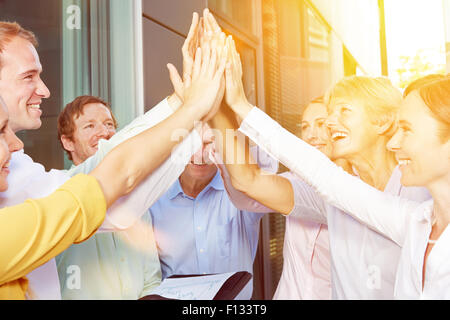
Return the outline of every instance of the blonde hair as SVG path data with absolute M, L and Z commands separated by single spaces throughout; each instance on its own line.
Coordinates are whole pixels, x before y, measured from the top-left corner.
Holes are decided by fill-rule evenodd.
M 29 41 L 34 47 L 38 47 L 38 42 L 33 32 L 27 30 L 22 27 L 16 22 L 10 22 L 0 21 L 0 71 L 2 66 L 1 59 L 1 55 L 5 49 L 6 45 L 12 41 L 15 37 L 19 37 Z
M 384 124 L 390 122 L 394 123 L 396 119 L 398 110 L 402 100 L 402 95 L 399 89 L 393 86 L 389 79 L 383 77 L 351 76 L 343 79 L 328 91 L 325 101 L 328 107 L 332 104 L 334 100 L 341 99 L 348 101 L 358 101 L 365 108 L 372 120 L 372 123 L 379 124 Z M 385 135 L 392 136 L 395 130 L 389 130 Z

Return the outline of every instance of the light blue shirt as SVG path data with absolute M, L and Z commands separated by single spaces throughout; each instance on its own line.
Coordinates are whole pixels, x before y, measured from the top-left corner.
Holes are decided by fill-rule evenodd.
M 178 179 L 168 190 L 149 210 L 152 220 L 161 266 L 163 278 L 176 274 L 198 274 L 221 273 L 237 271 L 247 271 L 253 274 L 253 263 L 256 253 L 259 231 L 259 222 L 264 214 L 242 211 L 236 208 L 230 200 L 226 191 L 219 170 L 213 179 L 201 192 L 195 199 L 184 194 Z M 252 292 L 252 280 L 243 291 L 240 298 L 250 299 Z

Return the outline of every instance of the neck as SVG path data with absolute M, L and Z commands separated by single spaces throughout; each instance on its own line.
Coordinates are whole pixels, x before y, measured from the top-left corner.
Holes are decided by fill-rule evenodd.
M 211 182 L 215 175 L 217 171 L 215 171 L 213 175 L 204 179 L 197 179 L 187 175 L 188 174 L 184 173 L 180 176 L 179 181 L 184 193 L 189 196 L 195 198 L 196 198 L 205 187 Z
M 434 212 L 436 220 L 435 229 L 436 227 L 436 232 L 439 236 L 443 232 L 450 222 L 450 173 L 449 176 L 428 186 L 427 187 L 431 194 L 433 198 L 434 206 Z
M 397 164 L 394 154 L 386 149 L 386 139 L 380 137 L 375 144 L 366 150 L 355 155 L 350 156 L 347 159 L 356 170 L 361 180 L 383 192 L 391 176 L 393 171 Z

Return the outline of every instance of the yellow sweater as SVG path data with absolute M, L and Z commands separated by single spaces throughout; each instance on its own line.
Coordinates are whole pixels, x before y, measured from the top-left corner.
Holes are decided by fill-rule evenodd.
M 72 244 L 81 242 L 89 238 L 99 227 L 105 218 L 106 204 L 103 193 L 96 179 L 91 176 L 80 174 L 70 179 L 50 196 L 35 200 L 28 200 L 19 205 L 0 209 L 0 299 L 25 299 L 28 282 L 25 276 L 34 269 L 45 263 L 66 249 Z

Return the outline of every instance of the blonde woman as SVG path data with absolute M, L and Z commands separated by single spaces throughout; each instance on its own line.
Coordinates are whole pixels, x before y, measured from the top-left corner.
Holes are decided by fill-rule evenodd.
M 278 176 L 266 176 L 253 166 L 243 165 L 229 169 L 233 184 L 239 190 L 270 208 L 287 215 L 295 213 L 303 219 L 327 224 L 330 240 L 332 286 L 333 299 L 392 299 L 394 295 L 395 276 L 401 248 L 398 244 L 348 215 L 341 207 L 331 205 L 312 188 L 298 177 L 294 180 L 288 180 Z M 328 97 L 329 116 L 327 122 L 332 137 L 334 157 L 346 159 L 361 180 L 384 193 L 420 201 L 430 197 L 425 189 L 401 187 L 400 175 L 394 153 L 386 149 L 386 144 L 394 133 L 396 116 L 402 97 L 400 92 L 385 78 L 355 77 L 341 80 L 331 91 Z M 243 91 L 239 57 L 235 51 L 230 53 L 232 62 L 226 68 L 226 102 L 240 119 L 245 119 L 239 129 L 267 152 L 297 174 L 296 167 L 291 164 L 290 152 L 295 154 L 296 142 L 301 140 L 290 134 L 261 111 L 249 104 Z M 323 177 L 322 183 L 331 183 L 333 178 L 329 176 L 321 176 L 321 168 L 317 166 L 315 174 Z
M 425 186 L 433 196 L 433 200 L 422 202 L 411 201 L 385 194 L 338 168 L 319 152 L 287 132 L 269 117 L 257 109 L 247 104 L 235 104 L 233 110 L 244 120 L 241 126 L 241 131 L 300 176 L 324 199 L 329 203 L 356 217 L 355 223 L 364 223 L 389 238 L 402 248 L 396 273 L 394 297 L 402 299 L 424 298 L 441 299 L 450 299 L 450 259 L 448 247 L 450 240 L 449 224 L 450 170 L 450 77 L 444 79 L 425 81 L 408 94 L 401 105 L 398 117 L 398 128 L 388 142 L 389 151 L 394 153 L 400 165 L 402 184 L 406 186 Z M 342 148 L 348 147 L 348 141 L 342 141 Z M 343 132 L 342 136 L 348 139 L 348 132 Z M 346 246 L 355 245 L 351 241 L 347 241 Z

